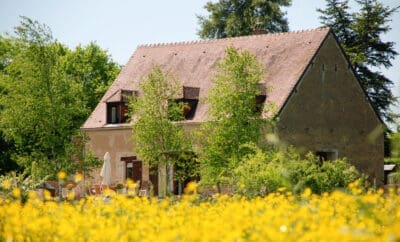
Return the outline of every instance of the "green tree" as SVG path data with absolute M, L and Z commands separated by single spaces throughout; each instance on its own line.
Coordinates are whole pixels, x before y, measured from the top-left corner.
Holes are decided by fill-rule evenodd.
M 0 91 L 1 95 L 0 112 L 11 117 L 1 117 L 0 134 L 0 172 L 18 169 L 15 160 L 27 167 L 35 160 L 35 167 L 40 167 L 34 171 L 44 175 L 50 172 L 45 162 L 55 155 L 50 155 L 46 158 L 41 157 L 53 149 L 57 156 L 71 157 L 76 155 L 80 148 L 70 141 L 72 137 L 80 136 L 76 132 L 82 123 L 101 98 L 120 70 L 120 66 L 111 59 L 107 52 L 94 43 L 84 46 L 79 46 L 71 50 L 54 40 L 48 27 L 30 19 L 23 17 L 20 26 L 16 28 L 16 34 L 0 36 Z M 72 170 L 78 169 L 89 170 L 97 164 L 91 159 L 80 159 L 79 165 L 72 163 L 67 166 Z M 43 148 L 44 143 L 52 141 L 47 137 L 60 136 L 55 139 L 59 144 L 51 147 Z M 58 135 L 54 129 L 60 129 L 63 135 Z M 24 119 L 18 124 L 12 124 L 15 120 Z M 38 164 L 37 160 L 45 159 Z M 28 106 L 24 106 L 26 102 Z
M 185 139 L 182 126 L 175 123 L 171 120 L 183 119 L 182 105 L 179 109 L 177 102 L 173 101 L 178 95 L 179 91 L 179 86 L 176 80 L 170 76 L 164 74 L 160 68 L 155 67 L 141 84 L 141 93 L 138 98 L 134 98 L 130 103 L 131 114 L 134 122 L 133 127 L 133 133 L 132 137 L 135 144 L 136 151 L 141 158 L 152 166 L 158 166 L 159 182 L 159 197 L 165 197 L 170 187 L 166 185 L 171 183 L 171 178 L 168 174 L 167 170 L 175 163 L 177 154 L 190 148 L 189 144 Z
M 349 12 L 348 0 L 327 0 L 326 9 L 317 9 L 322 15 L 320 18 L 323 25 L 331 27 L 349 58 L 353 68 L 359 77 L 363 87 L 371 101 L 373 106 L 380 116 L 388 121 L 392 121 L 389 107 L 395 100 L 390 88 L 394 83 L 383 75 L 378 68 L 387 68 L 392 66 L 391 62 L 398 53 L 394 49 L 394 42 L 386 41 L 382 41 L 382 35 L 391 30 L 389 23 L 393 15 L 398 8 L 391 8 L 382 4 L 377 0 L 356 0 L 360 7 L 359 11 L 352 13 Z
M 16 150 L 14 155 L 19 164 L 30 170 L 32 165 L 36 163 L 42 176 L 50 174 L 54 175 L 58 170 L 70 168 L 71 158 L 66 153 L 66 148 L 72 141 L 71 137 L 84 120 L 88 113 L 82 98 L 81 86 L 69 78 L 62 66 L 62 58 L 68 50 L 62 45 L 53 39 L 50 29 L 46 26 L 23 16 L 20 25 L 16 29 L 16 35 L 13 39 L 14 43 L 9 61 L 2 72 L 0 80 L 2 91 L 5 95 L 0 95 L 0 104 L 2 108 L 0 118 L 0 127 L 5 137 L 15 143 Z
M 14 170 L 19 170 L 19 166 L 17 164 L 12 158 L 13 151 L 15 148 L 14 143 L 12 139 L 7 139 L 4 134 L 4 133 L 0 128 L 0 175 L 8 172 Z M 11 59 L 11 55 L 13 44 L 13 39 L 4 37 L 0 35 L 0 79 L 2 79 L 4 74 L 4 70 L 9 63 Z M 4 85 L 0 81 L 0 95 L 6 95 L 6 91 Z M 4 107 L 0 104 L 0 114 Z
M 209 16 L 197 16 L 200 26 L 198 34 L 201 38 L 221 38 L 248 35 L 252 34 L 254 30 L 261 27 L 269 32 L 284 32 L 288 31 L 288 23 L 285 17 L 286 13 L 281 10 L 282 6 L 286 7 L 291 5 L 291 0 L 220 0 L 217 2 L 207 2 L 204 8 L 209 12 Z
M 107 51 L 103 50 L 95 43 L 91 42 L 89 45 L 85 46 L 78 45 L 73 51 L 68 51 L 65 57 L 65 70 L 68 75 L 77 82 L 81 84 L 83 89 L 83 99 L 90 111 L 94 109 L 120 70 L 120 66 L 115 62 L 111 58 Z
M 257 112 L 256 101 L 257 95 L 260 95 L 259 83 L 263 75 L 263 69 L 261 65 L 252 54 L 247 51 L 240 52 L 233 47 L 226 48 L 226 56 L 218 65 L 217 74 L 213 80 L 214 86 L 210 91 L 206 101 L 209 106 L 208 114 L 211 120 L 203 125 L 201 134 L 203 134 L 200 153 L 201 169 L 200 168 L 202 182 L 207 184 L 218 184 L 232 177 L 232 171 L 246 153 L 246 149 L 242 149 L 241 146 L 247 143 L 257 143 L 265 120 L 261 118 L 260 112 Z

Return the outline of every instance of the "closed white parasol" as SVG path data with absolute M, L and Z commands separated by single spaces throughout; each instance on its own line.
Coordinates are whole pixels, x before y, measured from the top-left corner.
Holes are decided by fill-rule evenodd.
M 111 158 L 109 152 L 106 152 L 104 156 L 104 160 L 103 165 L 101 170 L 100 175 L 102 179 L 101 183 L 101 187 L 105 186 L 104 185 L 108 187 L 111 183 Z

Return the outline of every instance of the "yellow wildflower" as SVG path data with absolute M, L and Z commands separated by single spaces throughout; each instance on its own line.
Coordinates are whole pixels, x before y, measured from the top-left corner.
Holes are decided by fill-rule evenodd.
M 67 174 L 63 171 L 59 171 L 61 172 L 58 172 L 57 176 L 59 180 L 63 180 L 66 179 Z
M 44 189 L 43 192 L 43 196 L 45 200 L 51 200 L 52 198 L 51 194 L 48 190 Z
M 197 191 L 197 183 L 195 182 L 189 182 L 185 188 L 184 191 L 185 195 L 186 194 L 196 193 Z
M 306 188 L 302 194 L 301 193 L 301 197 L 306 198 L 311 197 L 309 196 L 313 193 L 312 192 L 310 188 Z
M 73 192 L 69 192 L 67 195 L 67 199 L 70 200 L 74 200 L 75 198 L 75 193 Z
M 75 182 L 78 183 L 82 181 L 83 177 L 84 176 L 80 173 L 77 173 L 75 176 Z
M 2 188 L 6 190 L 8 190 L 11 186 L 11 181 L 9 180 L 4 180 L 2 183 Z
M 21 194 L 21 193 L 20 189 L 16 187 L 17 188 L 13 188 L 12 192 L 12 196 L 15 198 L 20 198 Z

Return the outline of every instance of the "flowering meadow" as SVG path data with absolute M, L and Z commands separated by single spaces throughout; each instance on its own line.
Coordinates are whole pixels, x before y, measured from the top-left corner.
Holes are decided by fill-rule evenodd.
M 392 190 L 385 193 L 381 190 L 374 192 L 363 192 L 354 185 L 350 185 L 349 192 L 337 191 L 320 195 L 312 194 L 307 188 L 302 195 L 296 196 L 282 189 L 263 198 L 248 199 L 236 196 L 218 195 L 209 199 L 203 199 L 195 195 L 186 195 L 180 198 L 160 199 L 121 195 L 109 192 L 103 196 L 89 197 L 77 201 L 72 199 L 61 202 L 57 202 L 46 196 L 41 200 L 32 192 L 24 205 L 18 199 L 18 190 L 13 192 L 14 198 L 0 199 L 0 241 L 400 241 L 400 200 L 399 191 Z

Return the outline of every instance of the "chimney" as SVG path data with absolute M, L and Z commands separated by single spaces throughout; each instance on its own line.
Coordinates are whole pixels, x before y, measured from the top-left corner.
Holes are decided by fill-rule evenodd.
M 263 26 L 262 22 L 257 22 L 254 29 L 252 34 L 255 35 L 267 34 L 268 32 L 268 30 Z

